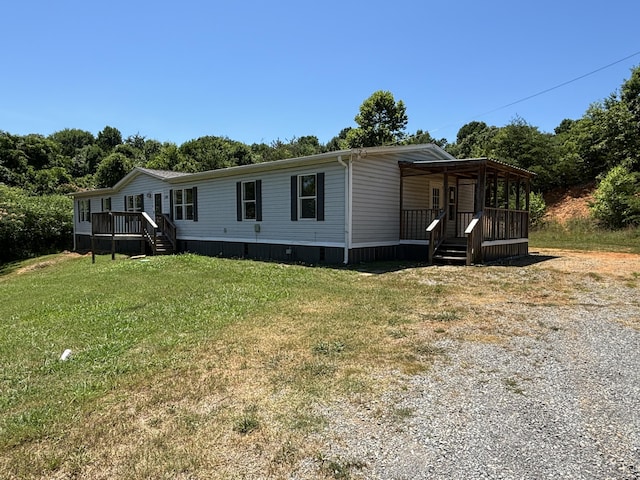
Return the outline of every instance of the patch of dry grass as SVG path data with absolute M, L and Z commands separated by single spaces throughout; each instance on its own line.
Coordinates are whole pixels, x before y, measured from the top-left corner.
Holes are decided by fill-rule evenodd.
M 332 469 L 357 470 L 358 458 L 345 463 L 324 457 L 319 445 L 327 422 L 322 405 L 379 397 L 395 380 L 395 373 L 424 374 L 438 360 L 446 360 L 447 351 L 438 342 L 448 338 L 473 342 L 507 343 L 512 336 L 528 334 L 522 327 L 528 305 L 571 306 L 577 288 L 590 288 L 587 282 L 618 281 L 606 272 L 596 281 L 588 272 L 572 273 L 550 263 L 518 267 L 440 268 L 420 267 L 362 276 L 359 272 L 288 266 L 280 271 L 271 265 L 241 261 L 223 266 L 239 287 L 244 269 L 250 266 L 253 278 L 271 278 L 273 295 L 236 315 L 233 321 L 219 323 L 219 328 L 197 336 L 183 332 L 186 343 L 169 343 L 169 353 L 149 347 L 146 339 L 132 347 L 128 356 L 168 355 L 161 363 L 128 373 L 113 388 L 77 409 L 68 423 L 55 425 L 48 435 L 19 443 L 0 453 L 0 472 L 4 478 L 282 478 L 296 475 L 302 478 L 332 478 Z M 551 331 L 554 326 L 538 325 L 540 333 Z M 520 388 L 507 378 L 506 388 Z M 284 281 L 290 274 L 297 279 L 292 284 Z M 394 412 L 399 418 L 411 412 Z

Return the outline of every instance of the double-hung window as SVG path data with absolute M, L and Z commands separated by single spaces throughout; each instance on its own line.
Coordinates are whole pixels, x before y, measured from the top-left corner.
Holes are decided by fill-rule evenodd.
M 262 180 L 254 180 L 252 181 L 247 181 L 237 182 L 236 185 L 237 221 L 251 220 L 258 221 L 262 221 Z
M 317 203 L 317 179 L 315 174 L 310 175 L 302 175 L 298 176 L 299 183 L 298 190 L 298 209 L 301 219 L 315 219 L 317 211 L 316 209 Z
M 107 212 L 112 210 L 111 203 L 111 197 L 105 197 L 107 198 L 102 198 L 102 210 L 103 212 Z
M 256 220 L 256 189 L 255 180 L 250 182 L 242 182 L 242 197 L 243 219 L 246 220 Z
M 171 208 L 174 220 L 188 220 L 197 221 L 197 187 L 191 187 L 193 188 L 177 189 L 173 190 L 171 194 L 172 205 Z
M 125 210 L 128 212 L 139 212 L 143 211 L 144 207 L 143 202 L 143 194 L 137 195 L 129 195 L 125 196 Z
M 90 199 L 78 200 L 78 216 L 80 222 L 90 222 L 91 211 L 90 208 Z
M 435 210 L 440 210 L 440 189 L 438 188 L 433 188 L 432 191 L 432 209 Z
M 325 217 L 325 194 L 324 190 L 325 182 L 325 173 L 321 173 L 297 175 L 291 177 L 291 221 L 304 220 L 311 220 L 324 221 Z

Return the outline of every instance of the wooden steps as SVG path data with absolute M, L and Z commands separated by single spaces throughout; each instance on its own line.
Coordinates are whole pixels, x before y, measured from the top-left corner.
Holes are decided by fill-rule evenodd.
M 169 255 L 175 253 L 173 246 L 168 238 L 164 235 L 158 235 L 156 238 L 156 244 L 155 255 Z
M 433 263 L 439 265 L 466 265 L 466 251 L 467 247 L 465 239 L 445 239 L 442 243 L 435 251 L 434 254 Z

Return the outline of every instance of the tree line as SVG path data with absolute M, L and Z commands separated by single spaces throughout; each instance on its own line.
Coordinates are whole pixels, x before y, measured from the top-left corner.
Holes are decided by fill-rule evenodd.
M 18 135 L 0 130 L 0 183 L 4 188 L 0 192 L 0 231 L 8 231 L 9 214 L 16 208 L 16 198 L 34 195 L 61 195 L 85 189 L 112 186 L 136 166 L 164 170 L 195 172 L 304 156 L 350 148 L 427 143 L 436 143 L 457 158 L 491 157 L 537 173 L 533 187 L 539 192 L 597 181 L 603 182 L 606 187 L 596 199 L 601 205 L 593 211 L 606 226 L 615 227 L 640 224 L 640 67 L 636 67 L 617 91 L 591 105 L 580 119 L 565 119 L 551 132 L 543 132 L 519 116 L 500 128 L 477 120 L 460 127 L 454 142 L 434 138 L 426 131 L 407 132 L 406 105 L 389 91 L 377 91 L 363 102 L 354 118 L 355 126 L 347 126 L 325 144 L 313 135 L 250 145 L 227 137 L 210 135 L 190 140 L 180 145 L 149 139 L 137 133 L 125 138 L 117 128 L 108 125 L 96 135 L 83 129 L 68 128 L 46 136 L 39 134 Z M 11 196 L 7 187 L 13 188 Z

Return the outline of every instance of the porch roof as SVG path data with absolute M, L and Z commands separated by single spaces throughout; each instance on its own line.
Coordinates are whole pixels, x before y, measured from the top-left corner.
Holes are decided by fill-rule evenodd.
M 447 173 L 471 177 L 477 175 L 481 168 L 485 167 L 488 171 L 497 173 L 499 177 L 504 177 L 508 175 L 513 177 L 530 178 L 534 177 L 535 173 L 527 170 L 498 160 L 486 158 L 458 159 L 454 158 L 450 159 L 405 161 L 398 161 L 402 176 L 408 176 L 423 175 L 426 173 Z

